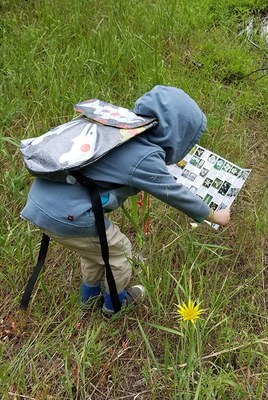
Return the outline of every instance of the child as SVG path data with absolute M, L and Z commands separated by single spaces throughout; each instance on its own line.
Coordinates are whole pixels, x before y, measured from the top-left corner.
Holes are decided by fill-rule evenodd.
M 137 114 L 159 118 L 158 125 L 135 137 L 121 146 L 115 148 L 93 164 L 83 168 L 82 173 L 97 181 L 103 181 L 115 184 L 114 189 L 100 189 L 103 208 L 105 213 L 115 210 L 129 197 L 141 191 L 145 191 L 186 214 L 197 222 L 201 222 L 205 219 L 224 226 L 230 221 L 230 210 L 226 209 L 214 212 L 197 196 L 179 182 L 169 173 L 166 165 L 175 163 L 182 159 L 199 140 L 206 127 L 206 117 L 195 102 L 183 91 L 173 87 L 157 86 L 137 100 L 133 111 Z M 114 312 L 105 275 L 105 269 L 101 254 L 99 238 L 97 234 L 93 212 L 87 189 L 78 183 L 73 184 L 61 183 L 36 178 L 30 190 L 27 203 L 21 213 L 22 217 L 37 226 L 53 239 L 79 254 L 81 258 L 82 281 L 81 292 L 81 300 L 83 304 L 89 304 L 100 295 L 102 289 L 101 284 L 104 280 L 104 296 L 103 313 L 110 317 Z M 140 284 L 127 288 L 131 277 L 131 267 L 129 260 L 132 256 L 130 242 L 114 223 L 106 217 L 105 224 L 110 256 L 109 260 L 113 273 L 120 301 L 124 307 L 141 299 L 144 294 L 144 289 Z

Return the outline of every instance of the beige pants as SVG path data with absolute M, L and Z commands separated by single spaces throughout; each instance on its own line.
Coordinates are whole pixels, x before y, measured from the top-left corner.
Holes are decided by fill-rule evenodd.
M 67 237 L 57 236 L 47 231 L 45 233 L 57 242 L 63 245 L 67 248 L 75 252 L 81 256 L 81 266 L 83 283 L 95 285 L 104 280 L 106 290 L 109 292 L 105 275 L 105 268 L 101 253 L 99 237 Z M 132 256 L 131 249 L 131 244 L 129 240 L 120 230 L 117 225 L 116 225 L 110 221 L 110 225 L 106 232 L 109 249 L 109 260 L 116 284 L 118 292 L 122 291 L 128 284 L 131 277 L 132 269 L 129 260 Z

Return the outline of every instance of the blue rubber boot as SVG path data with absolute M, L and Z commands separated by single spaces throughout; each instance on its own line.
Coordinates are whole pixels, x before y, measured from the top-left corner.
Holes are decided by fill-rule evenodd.
M 131 287 L 118 293 L 119 300 L 122 304 L 122 310 L 126 308 L 126 307 L 134 304 L 137 303 L 143 299 L 145 295 L 145 290 L 143 286 L 141 285 L 135 285 Z M 104 303 L 102 309 L 104 318 L 109 318 L 114 315 L 114 311 L 112 303 L 110 294 L 106 292 L 104 292 Z
M 104 298 L 103 313 L 104 316 L 108 317 L 108 318 L 114 314 L 114 311 L 110 294 L 105 291 L 104 294 Z M 126 291 L 124 290 L 118 293 L 118 297 L 119 301 L 122 305 L 123 307 L 123 302 L 126 296 Z
M 82 281 L 81 288 L 81 305 L 85 308 L 89 309 L 93 307 L 96 303 L 97 299 L 101 298 L 100 297 L 101 289 L 101 285 L 99 284 L 93 285 L 89 285 L 83 282 Z

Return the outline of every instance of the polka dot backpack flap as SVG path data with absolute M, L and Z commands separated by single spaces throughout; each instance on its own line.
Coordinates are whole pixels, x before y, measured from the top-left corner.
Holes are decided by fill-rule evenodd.
M 121 145 L 126 141 L 146 130 L 156 125 L 158 122 L 156 118 L 151 118 L 138 115 L 128 109 L 110 104 L 97 99 L 92 99 L 76 104 L 73 108 L 81 114 L 76 118 L 52 129 L 46 133 L 38 137 L 21 140 L 21 149 L 26 167 L 33 176 L 40 176 L 52 180 L 73 183 L 71 171 L 90 164 L 98 159 L 115 147 Z

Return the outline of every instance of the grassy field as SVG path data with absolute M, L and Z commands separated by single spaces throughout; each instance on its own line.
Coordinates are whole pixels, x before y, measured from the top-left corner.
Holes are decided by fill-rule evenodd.
M 266 0 L 160 0 L 156 1 L 66 0 L 51 1 L 2 0 L 0 4 L 1 32 L 1 109 L 0 158 L 1 209 L 0 253 L 0 399 L 62 400 L 67 399 L 93 400 L 114 399 L 153 400 L 174 399 L 193 400 L 222 399 L 268 399 L 268 337 L 267 322 L 268 292 L 268 187 L 267 174 L 268 134 L 267 102 L 268 96 L 268 47 L 260 33 L 259 24 L 268 11 Z M 232 224 L 215 232 L 205 224 L 200 224 L 196 230 L 192 230 L 189 218 L 152 198 L 150 234 L 142 246 L 146 260 L 140 271 L 134 271 L 133 280 L 146 286 L 147 296 L 144 304 L 109 322 L 104 321 L 99 308 L 87 313 L 81 310 L 79 300 L 80 273 L 78 258 L 55 244 L 51 246 L 45 268 L 36 286 L 28 314 L 24 315 L 19 312 L 19 301 L 35 261 L 41 236 L 38 230 L 21 220 L 19 214 L 25 202 L 32 179 L 24 167 L 19 149 L 20 139 L 38 135 L 74 116 L 72 105 L 80 100 L 96 97 L 120 105 L 131 108 L 138 97 L 157 84 L 172 85 L 181 88 L 194 98 L 208 116 L 208 128 L 200 143 L 242 167 L 251 168 L 252 172 L 232 209 Z M 179 320 L 176 306 L 187 300 L 189 293 L 205 311 L 195 325 Z M 119 210 L 112 217 L 133 240 L 134 251 L 139 251 L 134 229 Z M 243 31 L 253 17 L 255 29 L 247 36 Z

